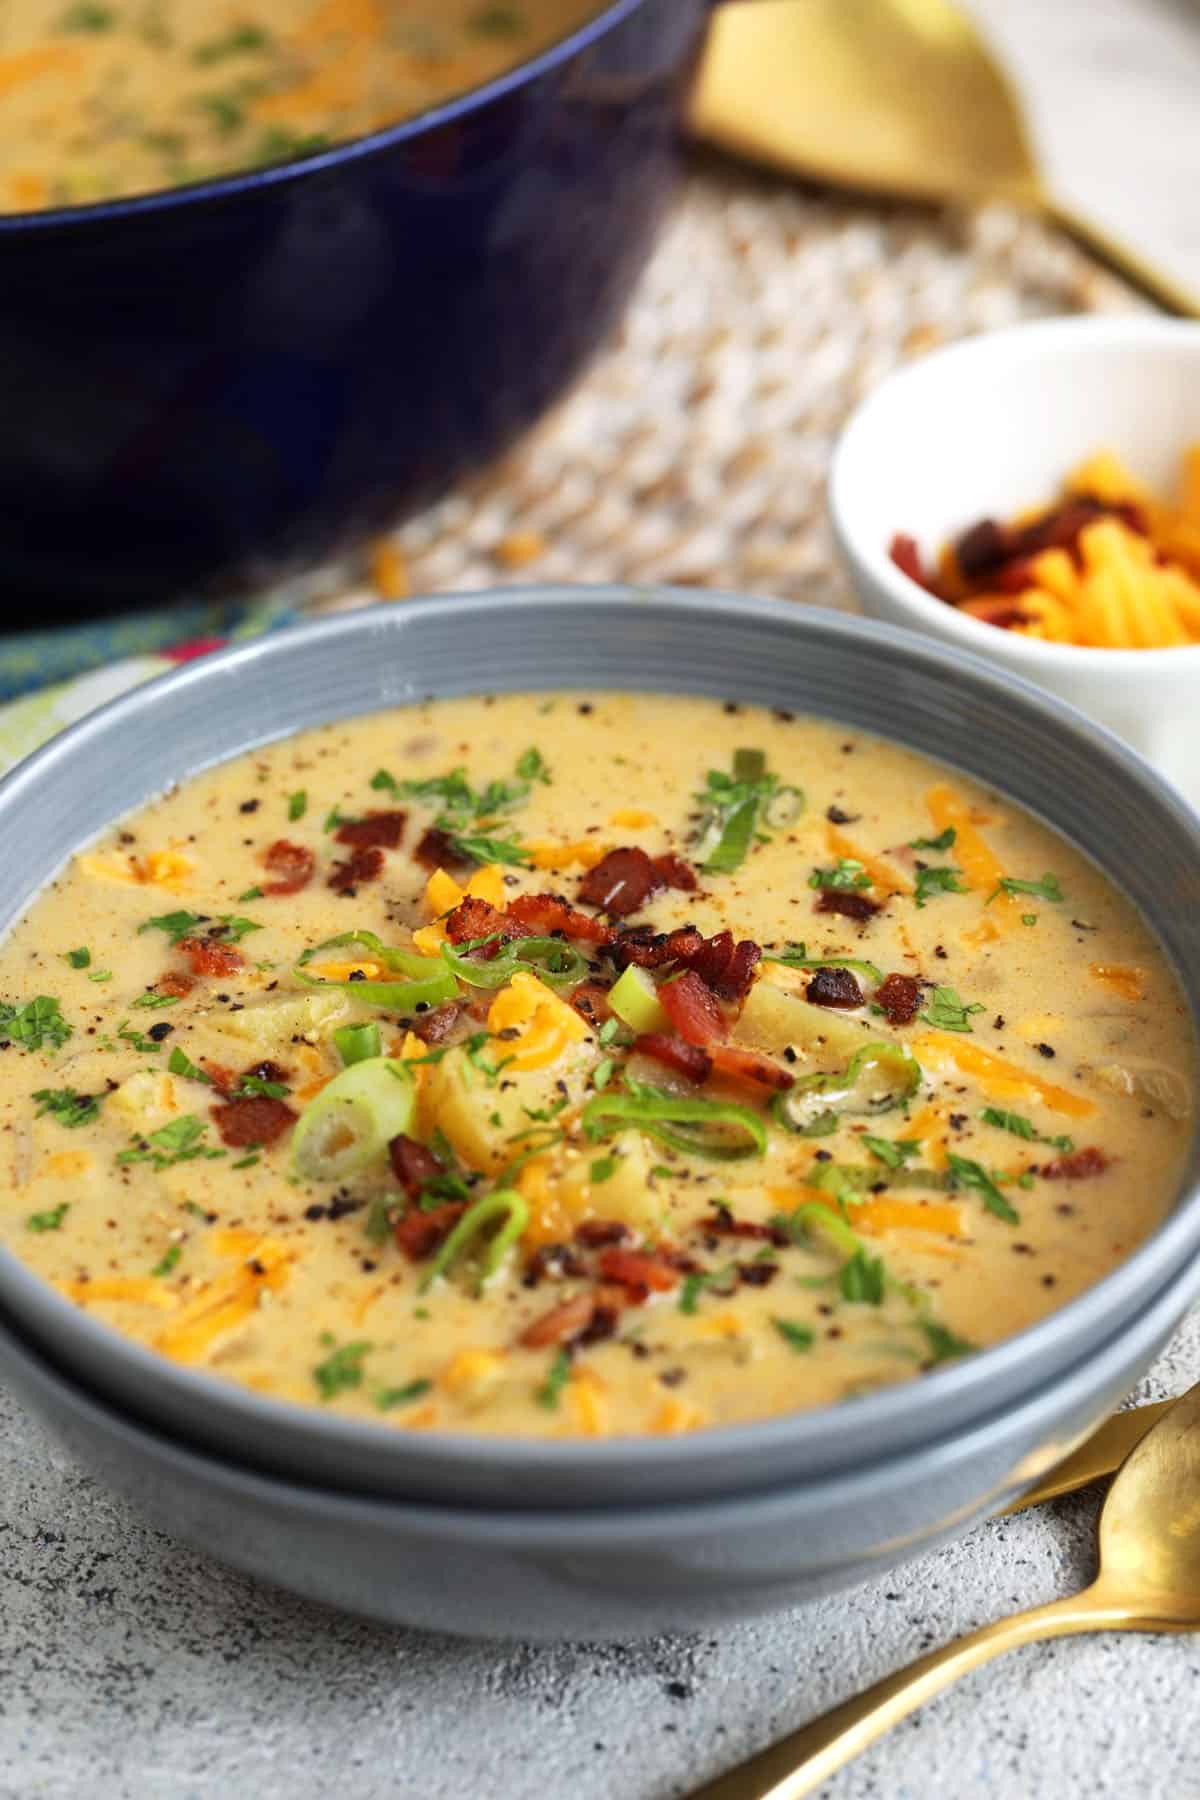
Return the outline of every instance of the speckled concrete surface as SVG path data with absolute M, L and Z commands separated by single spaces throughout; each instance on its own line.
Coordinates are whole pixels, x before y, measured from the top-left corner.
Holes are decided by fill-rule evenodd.
M 381 1629 L 278 1595 L 174 1545 L 80 1472 L 43 1430 L 0 1391 L 0 1795 L 5 1800 L 84 1795 L 106 1800 L 324 1800 L 658 1800 L 670 1800 L 925 1648 L 978 1624 L 1085 1584 L 1091 1569 L 1094 1498 L 1080 1498 L 977 1529 L 960 1543 L 852 1595 L 710 1636 L 662 1639 L 635 1646 L 504 1647 Z M 823 1790 L 826 1800 L 1131 1800 L 1200 1800 L 1200 1640 L 1103 1637 L 1030 1648 L 995 1665 L 928 1708 Z M 1200 1313 L 1195 1314 L 1138 1393 L 1144 1399 L 1181 1391 L 1200 1376 Z

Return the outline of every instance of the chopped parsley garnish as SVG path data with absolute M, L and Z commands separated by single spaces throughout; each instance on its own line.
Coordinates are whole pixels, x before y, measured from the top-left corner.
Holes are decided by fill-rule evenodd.
M 206 1123 L 194 1115 L 184 1115 L 151 1133 L 135 1137 L 131 1146 L 117 1154 L 117 1165 L 149 1163 L 158 1171 L 183 1162 L 200 1158 L 212 1159 L 224 1156 L 225 1150 L 207 1146 L 201 1141 L 207 1129 Z
M 224 941 L 237 943 L 250 933 L 263 929 L 261 924 L 239 915 L 220 915 L 220 925 L 209 934 Z
M 924 849 L 939 851 L 945 851 L 953 847 L 957 838 L 957 830 L 953 827 L 947 827 L 935 837 L 912 840 L 909 847 L 919 850 Z
M 741 866 L 754 843 L 767 841 L 768 829 L 777 829 L 793 821 L 805 803 L 801 790 L 791 785 L 781 786 L 777 775 L 767 770 L 764 752 L 755 748 L 734 751 L 731 773 L 709 770 L 704 791 L 693 796 L 703 812 L 697 835 L 697 860 L 706 873 L 731 873 Z
M 814 1331 L 808 1326 L 773 1315 L 771 1322 L 775 1329 L 793 1351 L 800 1352 L 811 1350 L 815 1339 Z
M 224 137 L 238 130 L 245 120 L 245 104 L 240 94 L 233 91 L 224 91 L 196 97 L 192 104 L 207 113 L 218 132 Z
M 949 1152 L 948 1163 L 957 1184 L 978 1192 L 982 1199 L 985 1210 L 1011 1225 L 1020 1223 L 1020 1215 L 1011 1205 L 992 1178 L 978 1162 Z
M 551 779 L 541 751 L 535 747 L 529 747 L 517 761 L 515 771 L 519 779 L 532 783 L 539 782 L 545 785 L 550 785 Z
M 232 1097 L 236 1099 L 259 1097 L 282 1100 L 289 1094 L 290 1090 L 287 1084 L 266 1079 L 253 1074 L 247 1074 L 242 1077 Z
M 870 1257 L 864 1249 L 859 1249 L 842 1267 L 838 1276 L 839 1291 L 845 1300 L 879 1306 L 884 1302 L 886 1279 L 882 1257 Z
M 288 800 L 287 813 L 289 821 L 294 822 L 302 818 L 307 810 L 308 798 L 305 790 L 298 790 L 290 795 Z
M 933 1320 L 922 1319 L 917 1322 L 929 1345 L 931 1363 L 935 1365 L 973 1352 L 975 1346 L 968 1341 L 957 1336 L 945 1326 Z
M 606 1088 L 612 1078 L 615 1068 L 614 1058 L 605 1057 L 595 1067 L 592 1077 L 592 1086 L 595 1092 L 599 1092 Z
M 589 1167 L 589 1177 L 591 1182 L 595 1184 L 601 1184 L 609 1180 L 616 1171 L 619 1163 L 619 1158 L 609 1156 L 593 1160 Z
M 488 829 L 500 816 L 520 806 L 528 799 L 533 781 L 549 781 L 540 753 L 531 748 L 517 761 L 517 781 L 494 780 L 478 792 L 470 785 L 461 766 L 444 775 L 417 781 L 399 780 L 384 768 L 377 771 L 370 784 L 373 789 L 441 806 L 433 826 L 450 838 L 458 853 L 480 864 L 493 863 L 521 866 L 529 863 L 530 855 L 515 839 L 490 836 Z
M 20 1008 L 0 1001 L 0 1041 L 16 1043 L 29 1052 L 37 1051 L 47 1044 L 53 1049 L 57 1049 L 72 1036 L 73 1028 L 63 1019 L 58 1000 L 48 996 L 39 996 Z
M 80 1093 L 70 1088 L 54 1090 L 44 1088 L 34 1092 L 32 1098 L 40 1104 L 35 1116 L 39 1118 L 47 1114 L 53 1115 L 58 1122 L 67 1128 L 77 1128 L 98 1118 L 104 1096 Z
M 238 1171 L 257 1165 L 261 1160 L 260 1154 L 255 1149 L 230 1165 L 231 1170 Z
M 173 1243 L 167 1250 L 159 1262 L 151 1271 L 152 1276 L 159 1277 L 164 1277 L 170 1274 L 180 1261 L 182 1254 L 182 1246 Z
M 560 1349 L 552 1362 L 544 1384 L 535 1391 L 535 1398 L 538 1404 L 549 1411 L 557 1408 L 562 1390 L 569 1378 L 571 1365 L 569 1356 L 565 1349 Z
M 103 983 L 112 979 L 113 971 L 107 970 L 96 970 L 89 973 L 87 979 L 94 983 Z
M 91 952 L 87 947 L 81 947 L 65 952 L 65 958 L 72 967 L 79 969 L 88 968 L 91 962 Z
M 942 986 L 935 989 L 925 1009 L 919 1016 L 925 1022 L 941 1030 L 967 1033 L 971 1032 L 970 1016 L 985 1010 L 982 1003 L 963 1003 L 954 987 Z
M 363 1379 L 363 1360 L 373 1347 L 369 1341 L 356 1341 L 333 1349 L 325 1361 L 312 1369 L 312 1376 L 323 1400 L 330 1400 L 342 1392 L 361 1387 Z M 323 1333 L 321 1340 L 323 1345 L 332 1346 L 334 1341 L 329 1333 Z
M 1038 915 L 1034 913 L 1021 914 L 1021 921 L 1024 926 L 1034 926 L 1038 921 Z
M 92 0 L 77 0 L 76 4 L 70 5 L 60 18 L 60 30 L 76 33 L 101 33 L 110 30 L 115 22 L 115 14 L 112 8 Z
M 385 1411 L 413 1402 L 431 1391 L 433 1384 L 430 1379 L 418 1378 L 402 1386 L 382 1390 L 373 1397 L 378 1410 Z
M 167 1065 L 169 1073 L 211 1085 L 213 1078 L 192 1062 L 180 1047 L 176 1046 L 172 1049 Z
M 964 893 L 969 891 L 959 878 L 963 871 L 954 867 L 924 867 L 917 870 L 914 899 L 918 909 L 923 909 L 932 896 L 939 893 Z
M 238 903 L 245 903 L 263 896 L 263 889 L 259 886 L 255 885 L 245 890 L 237 896 Z
M 1074 1140 L 1066 1135 L 1047 1136 L 1038 1132 L 1031 1121 L 1019 1113 L 992 1107 L 985 1107 L 979 1116 L 984 1123 L 1005 1131 L 1028 1142 L 1037 1142 L 1049 1145 L 1069 1155 L 1074 1149 Z
M 160 930 L 167 934 L 171 945 L 192 934 L 197 926 L 202 923 L 201 917 L 193 912 L 181 909 L 170 913 L 151 917 L 138 927 L 139 936 L 153 929 Z
M 871 878 L 860 861 L 850 858 L 841 858 L 833 868 L 815 868 L 809 878 L 808 885 L 812 889 L 856 890 L 864 889 L 872 885 Z
M 889 1140 L 864 1133 L 860 1140 L 866 1149 L 879 1161 L 892 1170 L 900 1168 L 920 1147 L 920 1140 L 901 1139 Z
M 729 1265 L 720 1269 L 707 1271 L 698 1271 L 688 1274 L 681 1286 L 678 1310 L 688 1316 L 697 1311 L 699 1297 L 703 1290 L 710 1287 L 719 1288 L 722 1283 L 736 1282 L 737 1273 L 735 1265 Z
M 265 49 L 270 44 L 270 37 L 262 27 L 252 23 L 243 23 L 234 26 L 221 37 L 214 38 L 195 46 L 191 53 L 191 60 L 201 66 L 214 64 L 235 55 Z
M 64 1201 L 52 1210 L 31 1215 L 26 1218 L 26 1229 L 39 1233 L 60 1230 L 70 1210 L 70 1203 Z
M 151 1010 L 156 1010 L 179 1004 L 180 996 L 159 993 L 155 990 L 150 990 L 136 999 L 131 1003 L 133 1007 Z
M 1057 877 L 1048 871 L 1039 881 L 1027 881 L 1005 877 L 1001 879 L 993 892 L 989 895 L 986 904 L 990 904 L 1002 891 L 1009 895 L 1026 894 L 1042 898 L 1053 903 L 1062 903 L 1065 898 Z
M 127 1020 L 122 1022 L 116 1034 L 119 1039 L 130 1044 L 137 1053 L 146 1054 L 158 1051 L 161 1047 L 161 1041 L 153 1036 L 147 1035 L 129 1027 Z

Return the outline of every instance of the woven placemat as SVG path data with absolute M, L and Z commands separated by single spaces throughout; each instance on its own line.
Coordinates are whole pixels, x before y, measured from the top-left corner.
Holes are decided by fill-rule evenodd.
M 567 400 L 503 464 L 400 528 L 358 559 L 312 578 L 308 602 L 323 611 L 414 594 L 533 582 L 666 582 L 723 587 L 847 608 L 854 604 L 837 564 L 825 519 L 824 486 L 832 445 L 850 410 L 895 366 L 961 336 L 1052 313 L 1139 311 L 1141 303 L 1047 226 L 1005 210 L 940 210 L 831 196 L 707 159 L 694 166 L 618 336 Z

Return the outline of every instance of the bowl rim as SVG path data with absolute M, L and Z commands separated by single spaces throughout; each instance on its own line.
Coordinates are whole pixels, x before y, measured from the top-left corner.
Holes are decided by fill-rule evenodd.
M 120 218 L 171 211 L 279 185 L 384 152 L 414 137 L 464 118 L 514 90 L 547 74 L 585 49 L 647 3 L 643 0 L 592 0 L 597 10 L 541 51 L 475 87 L 387 126 L 282 162 L 244 169 L 163 189 L 80 204 L 45 208 L 22 213 L 0 213 L 0 243 L 10 235 L 112 222 Z
M 177 696 L 241 672 L 259 674 L 278 657 L 363 639 L 378 657 L 380 638 L 422 619 L 458 614 L 460 631 L 470 632 L 474 617 L 483 625 L 500 597 L 518 633 L 522 612 L 584 604 L 618 618 L 650 604 L 682 618 L 705 616 L 781 627 L 801 642 L 810 634 L 885 651 L 937 680 L 958 682 L 1013 705 L 1054 732 L 1069 727 L 1100 762 L 1119 763 L 1200 857 L 1200 817 L 1160 775 L 1115 735 L 1040 688 L 976 656 L 960 657 L 930 638 L 873 620 L 734 593 L 626 586 L 580 587 L 553 585 L 412 598 L 395 610 L 372 607 L 310 622 L 185 663 L 108 702 L 44 744 L 0 781 L 0 831 L 7 807 L 69 778 L 75 760 L 96 763 L 107 734 L 170 714 Z M 208 1373 L 171 1362 L 72 1304 L 5 1247 L 0 1245 L 0 1296 L 19 1294 L 18 1316 L 68 1320 L 73 1338 L 110 1354 L 153 1388 L 190 1394 L 200 1411 L 214 1409 L 261 1433 L 268 1444 L 273 1425 L 323 1440 L 327 1448 L 353 1445 L 369 1458 L 390 1449 L 407 1464 L 456 1458 L 497 1478 L 579 1475 L 602 1467 L 610 1473 L 633 1466 L 647 1474 L 686 1464 L 690 1445 L 701 1460 L 796 1451 L 819 1442 L 830 1418 L 846 1418 L 846 1405 L 803 1410 L 705 1429 L 682 1439 L 624 1436 L 597 1440 L 510 1438 L 447 1432 L 407 1432 L 397 1424 L 323 1412 L 314 1405 L 278 1400 Z M 1200 1184 L 1193 1172 L 1200 1143 L 1200 1115 L 1172 1211 L 1138 1247 L 1101 1280 L 1022 1330 L 978 1352 L 853 1401 L 856 1438 L 870 1444 L 874 1430 L 971 1395 L 1027 1366 L 1043 1366 L 1057 1336 L 1073 1328 L 1082 1335 L 1138 1292 L 1161 1289 L 1164 1274 L 1200 1249 Z M 1195 1026 L 1200 1007 L 1200 976 L 1175 969 Z M 218 732 L 205 769 L 244 752 L 223 750 Z M 381 709 L 373 702 L 336 715 L 353 718 Z M 286 729 L 249 740 L 251 744 L 286 741 Z M 40 890 L 40 884 L 13 915 L 16 920 Z M 357 658 L 369 671 L 373 657 Z
M 1052 1373 L 1008 1406 L 991 1410 L 968 1424 L 893 1452 L 880 1460 L 779 1481 L 747 1491 L 667 1500 L 585 1506 L 561 1504 L 543 1509 L 459 1504 L 347 1490 L 245 1462 L 182 1436 L 125 1408 L 62 1365 L 0 1308 L 0 1372 L 9 1356 L 32 1366 L 35 1378 L 66 1392 L 69 1404 L 90 1414 L 110 1436 L 151 1448 L 186 1470 L 269 1500 L 318 1505 L 343 1517 L 347 1523 L 384 1524 L 399 1522 L 451 1540 L 469 1542 L 481 1533 L 496 1547 L 523 1547 L 535 1540 L 540 1551 L 581 1549 L 662 1536 L 663 1530 L 711 1532 L 753 1526 L 769 1530 L 791 1522 L 799 1502 L 810 1512 L 877 1499 L 882 1482 L 920 1475 L 923 1483 L 971 1462 L 1000 1435 L 1019 1436 L 1023 1429 L 1043 1432 L 1095 1390 L 1097 1366 L 1128 1358 L 1124 1350 L 1131 1332 L 1158 1338 L 1172 1313 L 1180 1320 L 1200 1292 L 1199 1251 L 1117 1332 L 1109 1334 L 1092 1354 L 1073 1360 L 1066 1370 Z M 937 1530 L 960 1528 L 995 1512 L 1068 1455 L 1094 1429 L 1098 1419 L 1072 1439 L 1052 1461 L 1020 1476 L 1014 1471 L 987 1495 L 943 1520 Z M 897 1557 L 879 1565 L 881 1574 L 903 1555 L 923 1547 L 906 1536 L 882 1547 L 896 1549 Z
M 1004 632 L 931 596 L 892 561 L 886 544 L 867 537 L 855 524 L 856 494 L 862 483 L 855 465 L 878 428 L 879 415 L 901 403 L 916 404 L 928 373 L 993 357 L 1001 364 L 1038 359 L 1059 352 L 1065 344 L 1094 349 L 1132 345 L 1190 347 L 1200 364 L 1200 321 L 1155 317 L 1069 317 L 1024 322 L 965 338 L 932 351 L 889 375 L 859 404 L 844 427 L 832 452 L 828 485 L 828 508 L 837 546 L 850 569 L 886 591 L 891 601 L 910 614 L 914 628 L 948 639 L 981 656 L 1000 655 L 1030 680 L 1075 674 L 1105 675 L 1118 682 L 1136 674 L 1153 679 L 1194 676 L 1200 656 L 1200 644 L 1142 649 L 1111 649 L 1044 642 Z

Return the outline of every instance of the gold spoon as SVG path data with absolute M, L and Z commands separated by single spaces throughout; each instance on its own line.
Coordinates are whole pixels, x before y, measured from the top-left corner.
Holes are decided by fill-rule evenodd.
M 959 1678 L 1006 1650 L 1039 1640 L 1097 1630 L 1182 1631 L 1200 1629 L 1200 1388 L 1197 1384 L 1168 1411 L 1124 1462 L 1108 1494 L 1098 1527 L 1099 1569 L 1094 1582 L 1082 1593 L 984 1627 L 892 1674 L 697 1792 L 691 1800 L 800 1800 L 905 1716 Z
M 1092 255 L 1160 306 L 1183 317 L 1200 315 L 1200 299 L 1048 193 L 1039 172 L 1017 98 L 976 26 L 951 0 L 743 0 L 716 10 L 691 107 L 692 134 L 728 151 L 790 173 L 860 190 L 932 200 L 1001 201 L 1049 216 Z

